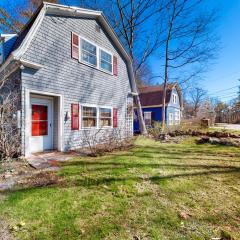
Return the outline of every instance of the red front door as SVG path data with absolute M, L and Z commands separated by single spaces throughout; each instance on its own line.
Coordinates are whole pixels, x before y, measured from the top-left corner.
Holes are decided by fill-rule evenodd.
M 47 150 L 53 149 L 53 125 L 52 127 L 53 119 L 53 103 L 52 99 L 38 98 L 33 98 L 35 97 L 31 98 L 31 113 L 30 118 L 31 128 L 30 126 L 31 131 L 30 136 L 31 134 L 30 141 L 30 152 L 32 153 L 37 152 L 41 152 Z

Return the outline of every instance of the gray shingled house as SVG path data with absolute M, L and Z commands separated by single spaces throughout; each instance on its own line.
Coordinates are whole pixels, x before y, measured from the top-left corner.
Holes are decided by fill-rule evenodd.
M 19 110 L 16 114 L 19 118 L 19 126 L 21 134 L 21 147 L 23 156 L 28 156 L 32 153 L 53 149 L 61 151 L 82 147 L 85 132 L 95 132 L 101 130 L 103 135 L 115 129 L 124 134 L 133 134 L 133 127 L 132 110 L 133 96 L 137 93 L 133 72 L 131 59 L 115 34 L 102 12 L 55 4 L 44 3 L 27 24 L 19 35 L 2 35 L 1 41 L 2 55 L 0 70 L 0 77 L 15 82 L 19 93 Z

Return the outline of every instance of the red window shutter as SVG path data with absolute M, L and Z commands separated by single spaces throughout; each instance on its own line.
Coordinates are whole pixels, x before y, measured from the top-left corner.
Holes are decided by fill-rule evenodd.
M 72 119 L 72 130 L 79 130 L 79 104 L 73 104 L 71 105 Z
M 72 32 L 71 47 L 72 53 L 72 57 L 73 59 L 77 59 L 78 61 L 79 57 L 79 36 L 77 34 L 73 33 Z
M 118 60 L 116 56 L 113 56 L 113 75 L 117 76 L 118 74 Z
M 118 124 L 118 109 L 117 108 L 113 108 L 113 127 L 116 128 L 117 128 Z

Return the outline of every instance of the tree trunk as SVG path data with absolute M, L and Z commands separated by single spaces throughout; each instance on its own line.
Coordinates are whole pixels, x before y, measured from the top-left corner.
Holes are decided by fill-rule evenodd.
M 136 97 L 135 95 L 135 100 L 137 107 L 138 119 L 139 121 L 140 131 L 142 135 L 147 135 L 147 131 L 143 116 L 141 105 L 139 95 L 137 95 Z
M 166 130 L 165 129 L 166 119 L 166 95 L 167 91 L 168 75 L 168 47 L 170 35 L 169 33 L 168 39 L 166 44 L 165 61 L 165 70 L 164 83 L 163 88 L 162 105 L 162 131 Z
M 162 131 L 166 130 L 165 129 L 166 119 L 166 100 L 165 102 L 166 98 L 167 82 L 168 81 L 164 81 L 163 94 L 163 98 L 162 103 L 163 101 L 162 110 Z

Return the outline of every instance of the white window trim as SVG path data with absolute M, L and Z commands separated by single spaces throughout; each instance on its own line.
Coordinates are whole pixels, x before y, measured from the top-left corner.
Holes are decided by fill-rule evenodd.
M 176 105 L 177 101 L 177 94 L 175 93 L 173 93 L 173 103 L 175 103 Z
M 144 121 L 146 126 L 151 126 L 151 123 L 150 125 L 146 125 L 145 119 L 146 121 L 145 116 L 146 112 L 148 114 L 150 114 L 150 119 L 152 123 L 152 112 L 151 111 L 147 111 L 145 112 L 144 113 Z M 149 120 L 149 119 L 148 118 L 148 120 Z
M 169 113 L 169 125 L 173 125 L 174 124 L 173 117 L 173 113 Z M 171 119 L 170 117 L 171 115 Z
M 174 119 L 175 125 L 179 125 L 180 123 L 180 118 L 181 120 L 180 114 L 180 110 L 175 110 L 174 117 Z M 177 115 L 177 119 L 176 117 Z
M 111 107 L 104 107 L 100 106 L 98 109 L 98 113 L 99 113 L 98 119 L 99 123 L 97 124 L 99 124 L 99 128 L 104 129 L 109 128 L 113 128 L 113 108 Z M 110 118 L 111 118 L 111 125 L 110 126 L 106 126 L 100 127 L 100 119 L 101 121 L 100 113 L 100 109 L 102 108 L 106 108 L 111 110 L 111 117 L 107 117 Z
M 175 114 L 174 112 L 175 118 L 174 116 L 175 120 L 180 120 L 180 110 L 175 110 Z M 176 116 L 177 116 L 177 117 L 176 118 Z
M 113 74 L 113 54 L 107 50 L 101 47 L 99 47 L 99 66 L 100 70 L 111 74 L 112 76 Z M 101 50 L 109 54 L 110 56 L 111 54 L 111 62 L 112 68 L 111 72 L 106 70 L 102 68 L 101 67 L 101 53 L 100 55 Z
M 90 104 L 83 104 L 79 103 L 80 107 L 79 109 L 80 109 L 80 127 L 81 127 L 80 130 L 84 130 L 101 129 L 112 129 L 113 127 L 113 107 L 100 105 Z M 97 112 L 96 121 L 97 119 L 96 124 L 96 126 L 94 127 L 83 127 L 83 116 L 82 112 L 83 114 L 82 108 L 84 107 L 92 107 L 96 108 Z M 111 126 L 106 126 L 100 127 L 100 108 L 106 108 L 111 109 Z
M 79 40 L 79 59 L 78 61 L 83 64 L 93 68 L 98 69 L 98 70 L 108 74 L 113 75 L 113 53 L 100 46 L 88 39 L 79 35 L 78 34 Z M 81 39 L 82 39 L 88 42 L 96 47 L 96 56 L 97 64 L 96 66 L 87 62 L 82 60 L 81 51 Z M 112 70 L 111 72 L 101 68 L 100 65 L 100 50 L 102 50 L 111 55 L 112 57 Z

